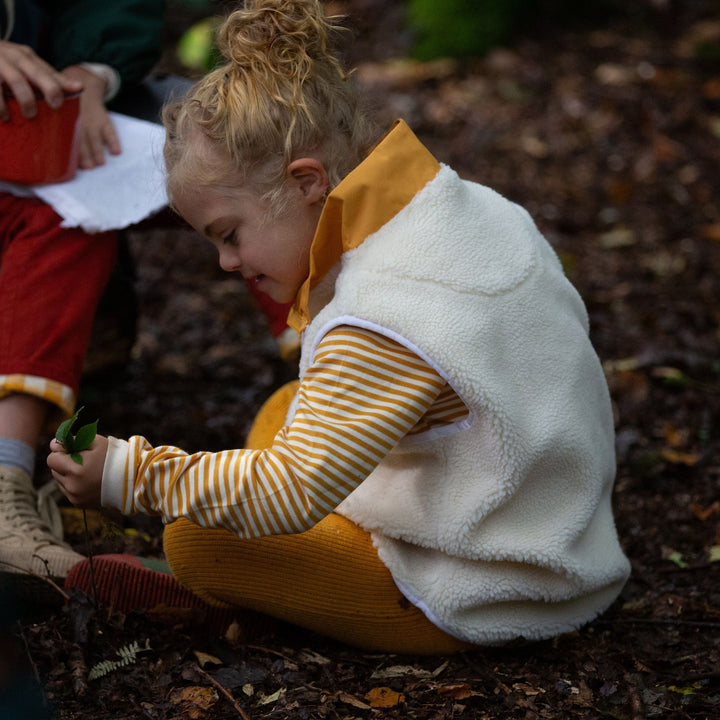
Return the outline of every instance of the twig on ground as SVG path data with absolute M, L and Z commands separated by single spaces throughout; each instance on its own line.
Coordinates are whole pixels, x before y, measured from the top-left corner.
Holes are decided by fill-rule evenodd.
M 82 697 L 87 692 L 88 686 L 87 687 L 88 672 L 83 649 L 79 643 L 74 643 L 70 652 L 68 659 L 68 663 L 71 673 L 73 690 L 78 697 Z
M 247 644 L 246 646 L 247 648 L 256 650 L 277 656 L 281 658 L 290 662 L 296 662 L 292 658 L 278 651 L 262 646 Z
M 34 677 L 39 687 L 43 686 L 38 669 L 31 652 L 27 638 L 20 622 L 17 622 L 17 626 L 25 648 L 26 655 L 32 669 Z M 47 708 L 47 701 L 43 692 L 43 703 Z
M 702 627 L 711 628 L 720 628 L 720 622 L 686 620 L 682 619 L 646 618 L 615 618 L 613 619 L 603 620 L 599 619 L 594 621 L 594 624 L 603 625 L 630 624 L 669 625 L 667 626 L 681 625 Z
M 632 720 L 645 720 L 646 716 L 645 710 L 639 694 L 635 688 L 631 687 L 629 690 L 631 710 L 632 715 L 631 716 Z
M 0 564 L 7 566 L 22 573 L 29 575 L 47 583 L 57 591 L 67 602 L 71 599 L 68 594 L 48 576 L 42 576 L 30 570 L 6 561 L 0 561 Z
M 249 716 L 248 716 L 230 692 L 197 664 L 195 664 L 196 670 L 204 677 L 223 695 L 228 699 L 243 720 L 250 720 Z
M 93 597 L 93 603 L 96 614 L 98 614 L 99 609 L 98 600 L 98 595 L 95 576 L 93 560 L 93 552 L 87 518 L 86 510 L 84 508 L 82 512 L 84 524 L 84 533 L 86 548 L 86 553 L 88 558 Z

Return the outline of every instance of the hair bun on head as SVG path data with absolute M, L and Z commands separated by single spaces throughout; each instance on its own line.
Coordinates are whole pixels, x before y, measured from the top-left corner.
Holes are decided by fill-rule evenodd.
M 198 182 L 207 185 L 232 182 L 235 187 L 247 182 L 262 190 L 262 196 L 275 207 L 280 207 L 287 178 L 287 166 L 297 157 L 315 157 L 323 163 L 333 187 L 360 162 L 376 139 L 372 124 L 359 108 L 357 91 L 334 54 L 332 40 L 342 28 L 334 17 L 327 17 L 321 0 L 245 0 L 238 9 L 228 15 L 218 33 L 218 46 L 227 61 L 205 75 L 177 104 L 166 106 L 163 116 L 167 131 L 164 152 L 169 194 Z M 209 163 L 205 146 L 198 142 L 198 136 L 216 150 L 215 159 Z M 228 163 L 217 162 L 217 158 L 227 158 Z
M 228 60 L 234 70 L 288 79 L 301 82 L 312 73 L 315 62 L 336 62 L 331 50 L 329 35 L 333 27 L 326 18 L 323 7 L 318 0 L 247 0 L 241 9 L 234 12 L 227 18 L 218 35 L 219 49 Z

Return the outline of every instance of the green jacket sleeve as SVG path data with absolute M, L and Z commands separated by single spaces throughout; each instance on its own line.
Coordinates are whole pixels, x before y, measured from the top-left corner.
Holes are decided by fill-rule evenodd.
M 51 11 L 50 46 L 47 60 L 59 69 L 82 62 L 95 62 L 109 65 L 118 71 L 124 84 L 137 83 L 145 77 L 160 57 L 165 8 L 165 0 L 54 0 Z

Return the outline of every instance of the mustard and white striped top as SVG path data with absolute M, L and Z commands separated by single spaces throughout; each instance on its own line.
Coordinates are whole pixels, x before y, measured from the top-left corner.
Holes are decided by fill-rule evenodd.
M 431 366 L 402 344 L 368 330 L 343 325 L 329 332 L 318 346 L 314 360 L 300 385 L 297 410 L 293 421 L 279 432 L 270 448 L 263 450 L 234 450 L 188 454 L 172 446 L 151 447 L 143 437 L 130 438 L 121 508 L 123 512 L 161 513 L 166 523 L 183 515 L 203 526 L 228 528 L 243 538 L 304 531 L 330 513 L 378 464 L 404 435 L 460 420 L 467 415 L 467 409 L 447 383 Z

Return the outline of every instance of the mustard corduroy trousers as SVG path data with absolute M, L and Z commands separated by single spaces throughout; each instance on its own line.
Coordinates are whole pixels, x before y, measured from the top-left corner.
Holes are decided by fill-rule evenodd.
M 183 518 L 167 526 L 164 536 L 164 550 L 173 573 L 181 583 L 210 604 L 243 608 L 260 612 L 364 649 L 397 653 L 440 654 L 469 649 L 470 645 L 450 636 L 432 624 L 420 610 L 408 602 L 397 588 L 390 573 L 380 560 L 368 532 L 334 512 L 310 530 L 300 534 L 271 536 L 255 539 L 241 539 L 227 530 L 205 529 Z M 296 381 L 281 388 L 269 398 L 258 414 L 246 443 L 249 448 L 259 449 L 269 446 L 284 422 L 287 410 L 297 388 Z

